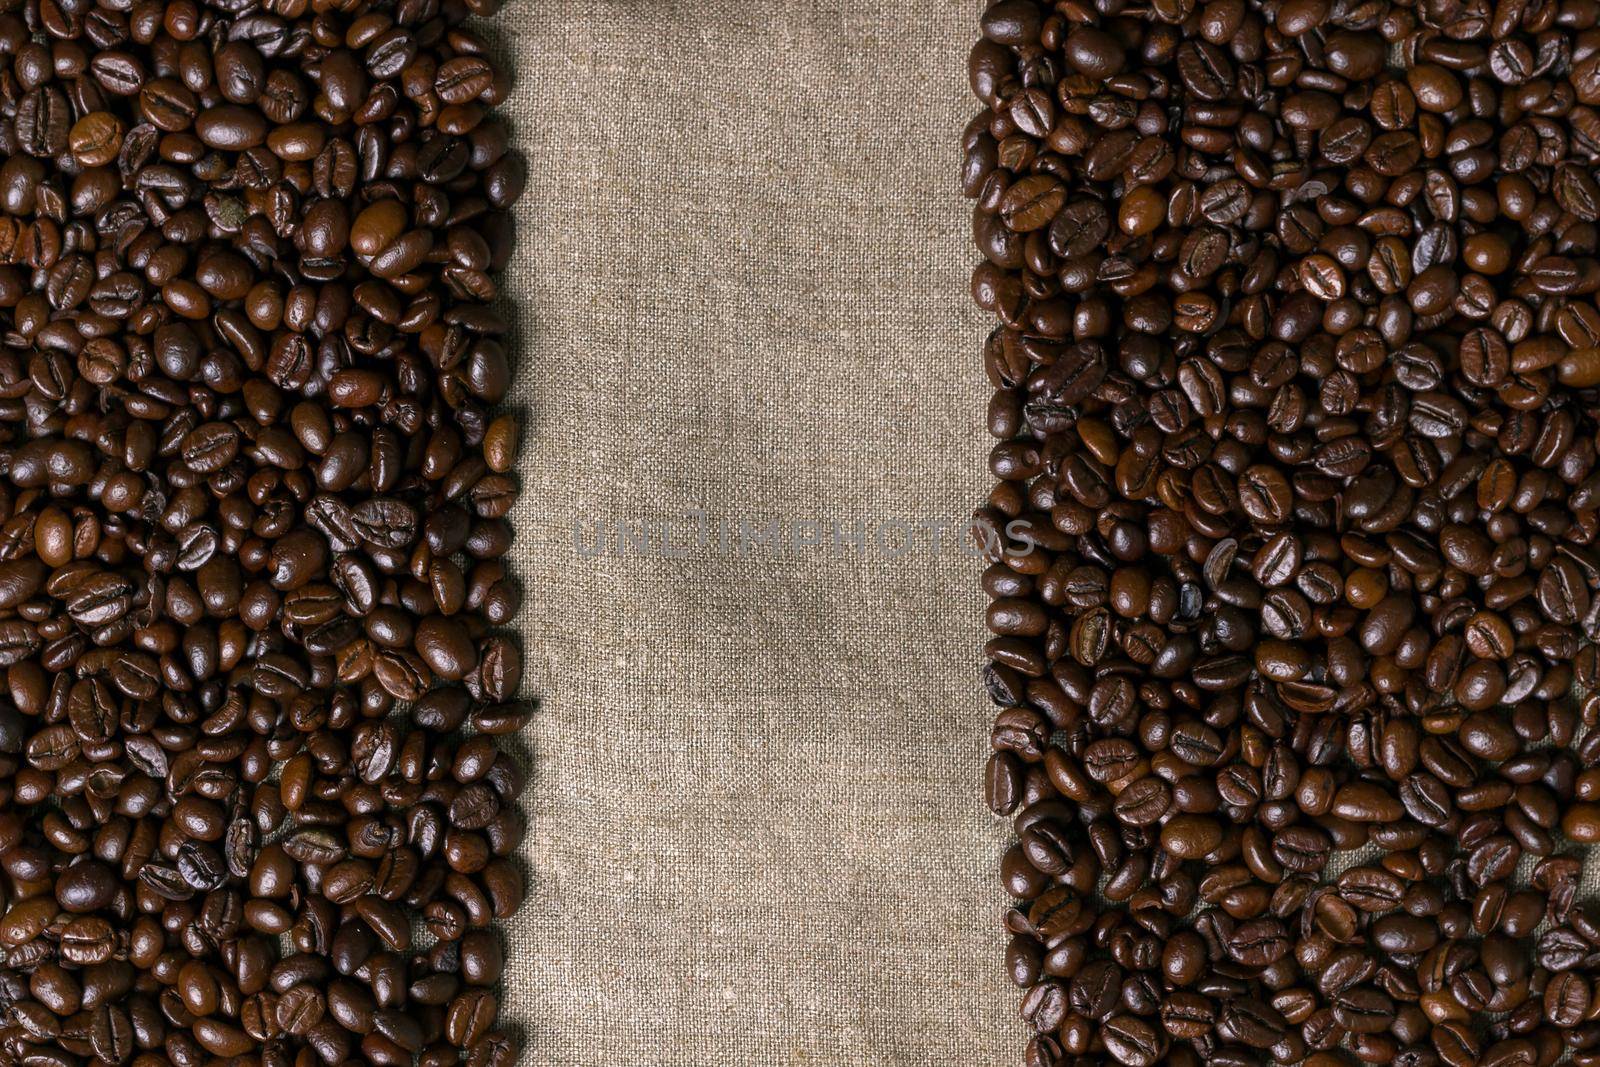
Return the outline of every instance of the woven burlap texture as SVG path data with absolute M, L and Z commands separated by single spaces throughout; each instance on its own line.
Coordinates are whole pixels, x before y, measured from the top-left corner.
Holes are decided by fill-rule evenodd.
M 539 1 L 511 5 L 491 31 L 517 78 L 509 113 L 531 177 L 518 211 L 519 251 L 502 289 L 518 335 L 516 404 L 526 412 L 515 566 L 525 586 L 526 689 L 542 701 L 529 735 L 529 906 L 509 927 L 505 1015 L 526 1029 L 528 1065 L 997 1065 L 1018 1062 L 1023 1040 L 1003 974 L 997 863 L 1005 834 L 980 803 L 989 711 L 978 683 L 982 565 L 920 537 L 904 556 L 869 545 L 737 548 L 737 522 L 954 523 L 970 512 L 986 487 L 980 316 L 969 307 L 970 229 L 956 183 L 960 131 L 971 111 L 963 64 L 978 8 L 944 0 L 885 5 L 725 0 L 697 3 Z M 735 540 L 657 554 L 580 555 L 572 526 L 671 519 L 695 508 L 733 528 Z

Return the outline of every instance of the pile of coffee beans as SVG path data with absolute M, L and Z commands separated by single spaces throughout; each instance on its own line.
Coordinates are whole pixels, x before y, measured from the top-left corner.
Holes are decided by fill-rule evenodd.
M 510 89 L 466 17 L 492 13 L 492 0 L 16 0 L 0 3 L 0 812 L 0 1065 L 399 1065 L 509 1067 L 520 1057 L 517 1037 L 496 1025 L 503 950 L 494 924 L 519 908 L 522 770 L 496 741 L 525 723 L 519 648 L 504 631 L 521 599 L 507 566 L 518 425 L 495 410 L 510 384 L 505 322 L 492 306 L 526 172 L 493 110 Z
M 1600 840 L 1600 574 L 1600 308 L 1600 5 L 1590 0 L 1001 0 L 985 10 L 968 73 L 983 109 L 964 132 L 963 186 L 975 203 L 973 298 L 999 320 L 985 347 L 994 487 L 976 522 L 991 540 L 986 686 L 998 708 L 985 784 L 989 806 L 1014 820 L 1017 840 L 1003 858 L 1009 974 L 1022 989 L 1028 1064 L 1511 1066 L 1600 1063 L 1600 910 L 1581 893 L 1587 847 Z

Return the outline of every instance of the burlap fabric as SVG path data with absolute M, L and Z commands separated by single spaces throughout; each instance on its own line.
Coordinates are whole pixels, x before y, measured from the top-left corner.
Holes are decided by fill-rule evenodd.
M 986 488 L 980 317 L 969 305 L 969 217 L 956 186 L 959 133 L 971 111 L 963 66 L 978 7 L 940 0 L 886 6 L 792 0 L 657 2 L 526 0 L 502 14 L 499 47 L 517 71 L 511 114 L 531 175 L 518 215 L 520 251 L 503 289 L 518 326 L 518 402 L 527 413 L 515 564 L 525 585 L 526 689 L 543 700 L 530 734 L 529 907 L 510 928 L 506 1015 L 526 1028 L 529 1065 L 1009 1064 L 1023 1042 L 1002 969 L 996 866 L 1004 832 L 983 810 L 979 784 L 990 714 L 978 683 L 982 567 L 959 551 L 931 549 L 937 523 L 965 517 Z M 581 554 L 572 528 L 618 523 L 673 520 L 674 551 Z M 773 518 L 784 522 L 777 542 L 739 551 L 740 519 L 762 536 Z M 696 546 L 686 510 L 705 509 L 710 538 Z M 900 524 L 924 524 L 903 555 Z M 866 548 L 852 544 L 854 524 L 867 523 Z

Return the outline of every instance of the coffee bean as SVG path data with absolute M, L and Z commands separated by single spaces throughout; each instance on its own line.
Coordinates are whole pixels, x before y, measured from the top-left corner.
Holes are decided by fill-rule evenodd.
M 464 22 L 482 3 L 435 11 L 349 9 L 334 31 L 316 11 L 205 11 L 183 3 L 134 12 L 92 4 L 0 16 L 0 46 L 12 88 L 0 127 L 0 331 L 14 356 L 7 438 L 0 450 L 0 658 L 8 699 L 0 714 L 0 1010 L 10 1058 L 53 1064 L 223 1058 L 510 1066 L 519 1047 L 496 1023 L 504 951 L 491 923 L 517 911 L 525 888 L 510 855 L 525 835 L 517 805 L 525 778 L 493 740 L 526 724 L 520 647 L 494 628 L 511 622 L 521 596 L 503 561 L 511 543 L 517 419 L 490 413 L 512 383 L 494 277 L 510 248 L 510 210 L 527 177 L 494 111 L 507 87 Z M 417 920 L 443 940 L 426 952 L 410 944 Z M 31 43 L 23 22 L 53 43 Z
M 1135 1016 L 1119 1015 L 1106 1020 L 1101 1029 L 1101 1036 L 1107 1049 L 1118 1063 L 1133 1067 L 1149 1067 L 1157 1061 L 1163 1049 L 1158 1033 L 1145 1021 Z
M 1033 175 L 1019 181 L 1008 189 L 1000 203 L 1000 215 L 1009 229 L 1018 232 L 1030 232 L 1049 225 L 1065 201 L 1066 191 L 1059 181 L 1048 175 Z
M 1578 906 L 1582 849 L 1600 839 L 1600 743 L 1579 736 L 1600 717 L 1600 192 L 1592 167 L 1600 75 L 1585 21 L 1565 29 L 1530 23 L 1520 3 L 1477 19 L 1377 2 L 1353 17 L 1322 0 L 1159 2 L 1145 11 L 1069 13 L 1024 1 L 991 4 L 969 77 L 983 110 L 967 130 L 962 181 L 985 262 L 974 275 L 973 296 L 1001 320 L 987 351 L 995 393 L 986 423 L 996 441 L 991 467 L 1008 498 L 1047 510 L 1059 536 L 1025 572 L 1001 560 L 987 572 L 989 692 L 1001 704 L 985 793 L 993 810 L 1018 817 L 1005 884 L 1029 910 L 1008 918 L 1012 974 L 1061 1047 L 1032 1042 L 1026 1055 L 1049 1062 L 1334 1063 L 1336 1045 L 1366 1063 L 1550 1063 L 1588 1041 L 1600 925 Z M 1047 932 L 1028 920 L 1039 899 L 1071 900 L 1070 917 Z M 1576 101 L 1533 120 L 1533 90 Z M 1055 1003 L 1054 983 L 1066 976 L 1070 1018 L 1039 1010 Z M 1053 945 L 1076 944 L 1070 970 L 1052 971 Z

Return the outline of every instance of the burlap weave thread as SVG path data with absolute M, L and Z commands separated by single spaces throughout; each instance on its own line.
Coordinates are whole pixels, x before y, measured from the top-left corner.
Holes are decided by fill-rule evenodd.
M 530 168 L 530 190 L 517 209 L 521 249 L 502 289 L 518 325 L 517 402 L 527 413 L 515 564 L 525 586 L 526 688 L 543 700 L 529 735 L 530 905 L 510 928 L 505 1016 L 527 1027 L 525 1063 L 543 1065 L 998 1065 L 1016 1062 L 1023 1040 L 1002 970 L 996 865 L 1005 832 L 982 808 L 979 783 L 989 712 L 977 682 L 982 619 L 977 564 L 958 553 L 804 550 L 585 557 L 574 550 L 572 522 L 666 519 L 696 507 L 722 519 L 962 519 L 985 491 L 984 387 L 977 353 L 986 327 L 965 294 L 973 253 L 956 179 L 959 133 L 971 111 L 963 67 L 977 8 L 932 0 L 882 6 L 766 0 L 683 3 L 560 0 L 514 4 L 500 16 L 497 45 L 517 71 L 510 116 Z

